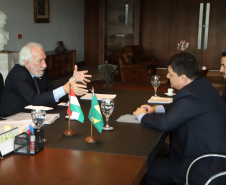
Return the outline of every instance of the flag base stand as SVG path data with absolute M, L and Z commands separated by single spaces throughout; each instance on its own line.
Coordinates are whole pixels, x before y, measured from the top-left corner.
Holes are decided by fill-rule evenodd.
M 64 135 L 67 136 L 72 136 L 76 134 L 76 132 L 72 131 L 74 130 L 69 129 L 65 131 L 64 130 Z
M 90 136 L 88 137 L 84 140 L 88 143 L 95 143 L 99 140 L 95 137 Z

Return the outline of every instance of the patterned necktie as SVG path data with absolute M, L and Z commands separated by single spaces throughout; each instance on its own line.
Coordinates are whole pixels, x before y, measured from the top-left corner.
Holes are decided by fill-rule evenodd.
M 36 77 L 33 77 L 34 83 L 38 94 L 39 93 L 40 93 L 37 79 Z

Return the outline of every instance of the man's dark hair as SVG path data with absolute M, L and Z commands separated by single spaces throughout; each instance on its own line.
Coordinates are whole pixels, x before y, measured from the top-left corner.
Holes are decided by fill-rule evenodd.
M 226 57 L 226 51 L 222 53 L 222 57 Z
M 190 54 L 191 53 L 181 52 L 183 53 L 179 53 L 173 56 L 169 59 L 169 66 L 171 66 L 173 70 L 177 75 L 178 76 L 182 76 L 180 75 L 185 74 L 189 79 L 193 80 L 200 77 L 200 71 L 199 64 L 197 60 L 194 55 Z

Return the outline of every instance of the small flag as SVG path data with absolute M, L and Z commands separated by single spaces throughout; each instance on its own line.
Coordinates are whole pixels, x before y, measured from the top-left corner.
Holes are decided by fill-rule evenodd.
M 81 108 L 77 98 L 73 90 L 71 88 L 70 91 L 70 110 L 69 112 L 69 107 L 68 105 L 67 113 L 69 114 L 70 111 L 70 117 L 72 117 L 77 120 L 81 122 L 82 124 L 84 121 L 84 116 Z
M 101 133 L 102 131 L 102 129 L 104 125 L 103 119 L 101 113 L 100 106 L 99 106 L 97 98 L 95 94 L 93 94 L 91 102 L 91 106 L 88 117 L 89 117 L 90 121 L 92 121 L 97 130 Z M 91 120 L 92 118 L 93 116 L 93 120 Z

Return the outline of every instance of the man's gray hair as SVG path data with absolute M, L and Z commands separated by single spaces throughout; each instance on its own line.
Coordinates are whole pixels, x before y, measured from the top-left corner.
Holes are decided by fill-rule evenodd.
M 24 61 L 27 60 L 31 62 L 33 58 L 32 57 L 32 50 L 34 47 L 38 47 L 39 48 L 44 49 L 42 45 L 38 43 L 32 42 L 30 42 L 26 44 L 20 51 L 19 55 L 19 59 L 18 64 L 22 66 L 24 66 Z

